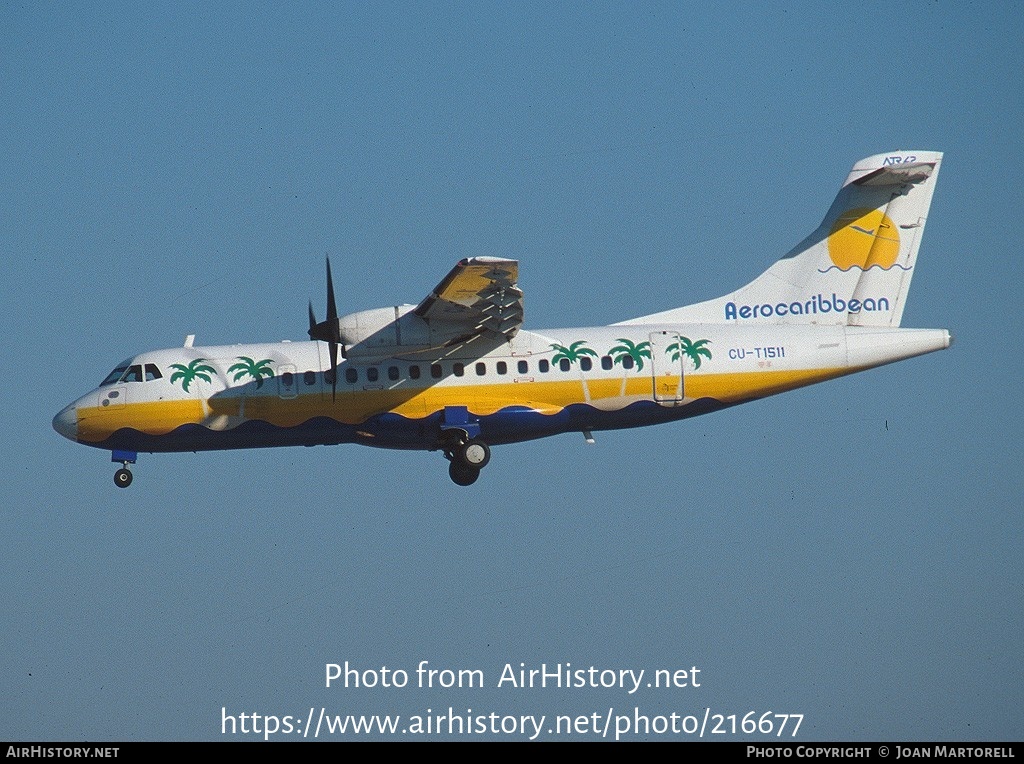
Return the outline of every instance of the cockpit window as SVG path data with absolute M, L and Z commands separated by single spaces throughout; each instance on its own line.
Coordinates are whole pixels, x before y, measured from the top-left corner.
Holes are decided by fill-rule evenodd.
M 118 381 L 128 368 L 128 363 L 123 364 L 118 366 L 101 382 L 100 387 L 112 384 Z
M 142 370 L 142 365 L 134 365 L 129 367 L 121 379 L 122 382 L 139 382 L 143 381 Z
M 100 387 L 111 385 L 120 382 L 141 382 L 162 379 L 163 375 L 158 366 L 152 363 L 142 364 L 131 364 L 129 360 L 120 364 L 100 383 Z

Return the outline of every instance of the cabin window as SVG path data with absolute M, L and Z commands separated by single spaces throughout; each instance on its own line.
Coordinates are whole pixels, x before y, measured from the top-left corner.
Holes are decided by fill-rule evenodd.
M 559 361 L 559 367 L 561 371 L 565 372 L 569 371 L 571 367 L 571 362 L 567 359 L 564 358 Z
M 464 365 L 461 363 L 453 363 L 453 374 L 458 377 L 464 376 Z
M 517 365 L 518 373 L 523 374 L 528 373 L 528 362 L 525 360 L 520 360 Z
M 154 380 L 162 378 L 162 374 L 159 369 L 155 364 L 145 364 L 145 380 L 148 381 Z
M 478 376 L 484 376 L 486 373 L 486 364 L 482 362 L 478 362 L 475 366 L 475 371 Z
M 625 369 L 632 369 L 634 365 L 634 361 L 632 357 L 627 355 L 622 357 L 622 367 Z
M 358 370 L 353 367 L 348 367 L 345 372 L 345 378 L 347 383 L 353 384 L 358 381 Z M 326 373 L 325 376 L 326 379 Z
M 396 366 L 389 366 L 388 369 L 388 376 L 389 380 L 394 381 L 398 381 L 400 376 L 399 372 L 399 368 Z
M 294 383 L 294 374 L 291 372 L 284 372 L 281 377 L 283 384 L 287 387 L 291 387 Z
M 601 366 L 603 370 L 611 370 L 613 367 L 613 360 L 610 356 L 606 355 L 601 358 Z
M 409 379 L 419 379 L 421 375 L 421 370 L 419 365 L 409 365 Z
M 323 376 L 325 384 L 333 385 L 336 377 L 336 371 L 332 369 L 324 372 Z M 355 372 L 354 368 L 352 371 Z M 348 371 L 345 372 L 348 374 Z
M 316 372 L 308 370 L 303 373 L 303 380 L 305 385 L 310 386 L 314 385 L 316 382 Z
M 432 364 L 430 367 L 431 376 L 436 379 L 440 379 L 443 373 L 442 368 L 440 364 Z
M 508 369 L 507 367 L 507 363 L 503 361 L 496 362 L 496 370 L 499 375 L 503 375 L 507 374 Z
M 367 380 L 370 382 L 374 382 L 378 381 L 379 377 L 379 371 L 377 367 L 369 367 L 366 371 Z
M 538 368 L 539 372 L 543 373 L 547 373 L 549 369 L 549 363 L 547 359 L 541 359 L 538 363 Z
M 580 366 L 581 370 L 585 372 L 591 370 L 592 366 L 592 360 L 588 357 L 581 357 L 580 360 Z

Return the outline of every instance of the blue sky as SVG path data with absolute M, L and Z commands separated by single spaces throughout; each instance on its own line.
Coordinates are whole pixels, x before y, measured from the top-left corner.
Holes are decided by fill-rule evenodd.
M 2 303 L 6 308 L 5 510 L 0 521 L 0 672 L 5 690 L 0 739 L 220 740 L 221 712 L 415 714 L 438 708 L 514 714 L 586 714 L 609 708 L 655 714 L 804 713 L 799 739 L 1021 739 L 1022 611 L 1020 420 L 1020 231 L 1021 13 L 1009 5 L 817 4 L 714 6 L 684 3 L 490 4 L 69 4 L 37 6 L 5 3 L 0 13 Z M 679 424 L 598 435 L 595 447 L 574 435 L 497 449 L 481 480 L 468 491 L 451 485 L 441 456 L 344 447 L 142 456 L 129 491 L 115 489 L 107 454 L 66 442 L 50 429 L 50 418 L 133 352 L 177 345 L 190 333 L 202 344 L 305 338 L 307 298 L 323 312 L 323 254 L 331 254 L 341 312 L 419 300 L 463 256 L 518 257 L 529 329 L 604 324 L 719 295 L 747 282 L 816 226 L 855 160 L 896 148 L 947 152 L 903 325 L 951 328 L 957 340 L 950 350 Z M 494 686 L 504 664 L 642 669 L 702 668 L 702 687 L 672 690 L 516 690 Z M 488 687 L 458 690 L 324 688 L 326 662 L 413 670 L 422 659 L 436 667 L 481 669 Z

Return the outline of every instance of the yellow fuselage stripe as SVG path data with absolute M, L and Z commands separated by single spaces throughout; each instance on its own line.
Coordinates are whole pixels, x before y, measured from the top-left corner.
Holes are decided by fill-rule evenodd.
M 264 395 L 245 397 L 222 393 L 204 401 L 196 398 L 130 403 L 118 406 L 80 408 L 78 412 L 78 439 L 95 443 L 126 427 L 151 435 L 163 435 L 185 424 L 199 424 L 224 430 L 247 420 L 259 420 L 281 427 L 294 427 L 321 415 L 349 425 L 359 425 L 374 415 L 389 412 L 411 419 L 422 419 L 449 406 L 466 406 L 475 416 L 486 416 L 514 405 L 546 414 L 556 414 L 569 404 L 595 404 L 595 408 L 613 410 L 652 396 L 652 376 L 639 375 L 627 378 L 574 379 L 415 387 L 403 384 L 393 389 L 346 389 L 342 385 L 333 401 L 330 391 L 300 394 L 292 398 Z M 728 404 L 772 395 L 837 377 L 858 370 L 846 368 L 798 370 L 771 370 L 722 374 L 692 374 L 685 377 L 685 396 L 687 400 L 709 398 Z M 658 378 L 670 386 L 677 377 Z

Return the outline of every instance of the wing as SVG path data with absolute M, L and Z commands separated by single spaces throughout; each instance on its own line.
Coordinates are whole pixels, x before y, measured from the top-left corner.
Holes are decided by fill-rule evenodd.
M 510 340 L 517 334 L 523 322 L 523 293 L 516 285 L 518 274 L 518 260 L 487 257 L 475 257 L 461 260 L 413 312 L 429 324 L 433 333 L 439 330 L 456 335 L 471 336 L 490 331 Z

